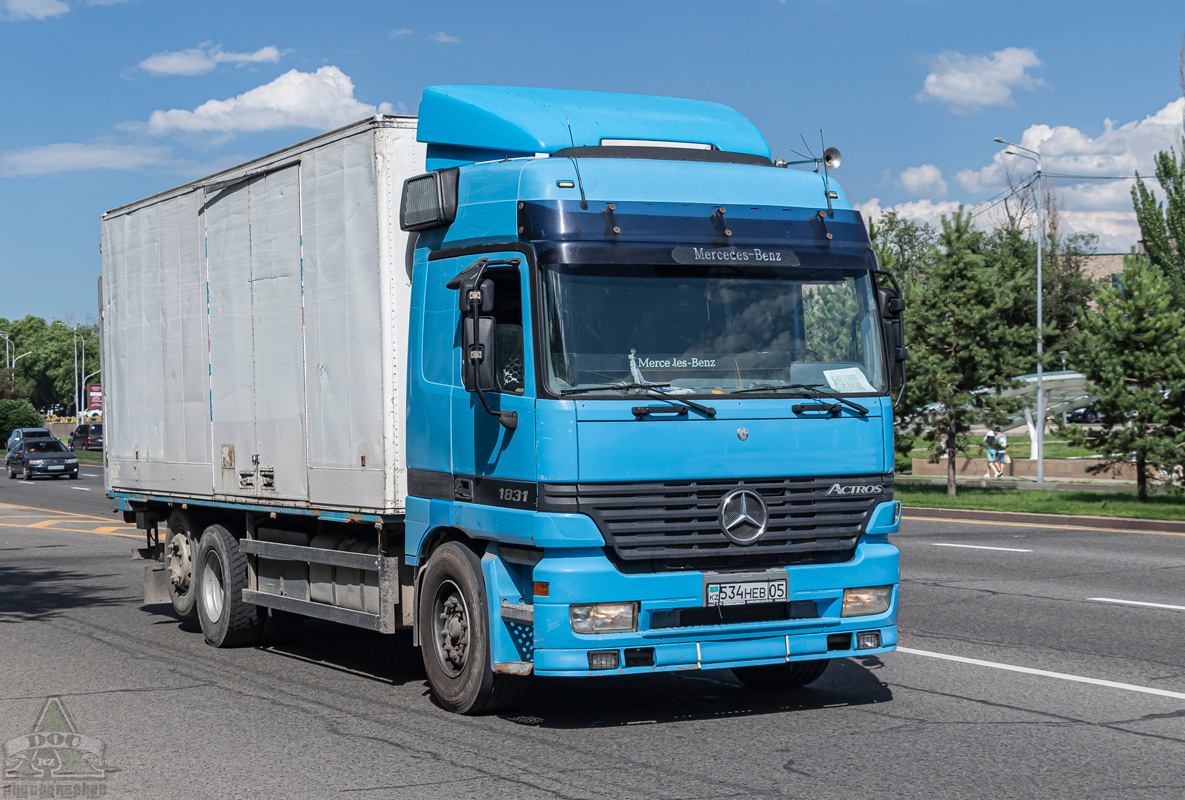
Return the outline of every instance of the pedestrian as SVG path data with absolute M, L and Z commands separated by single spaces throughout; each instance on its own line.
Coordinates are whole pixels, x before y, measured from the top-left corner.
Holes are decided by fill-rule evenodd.
M 996 444 L 996 478 L 1004 476 L 1004 466 L 1011 463 L 1007 453 L 1007 438 L 1000 428 L 995 427 L 993 434 Z
M 983 440 L 986 451 L 987 463 L 987 471 L 983 477 L 986 479 L 991 479 L 1000 476 L 997 471 L 999 467 L 997 463 L 998 445 L 993 432 L 989 429 Z

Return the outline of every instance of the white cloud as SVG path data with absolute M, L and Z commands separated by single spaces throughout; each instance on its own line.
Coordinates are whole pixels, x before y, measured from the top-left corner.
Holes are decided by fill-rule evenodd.
M 44 175 L 83 170 L 121 170 L 136 171 L 151 167 L 169 166 L 176 167 L 182 163 L 174 158 L 171 148 L 164 146 L 147 146 L 69 143 L 59 143 L 7 152 L 0 154 L 0 175 L 7 177 Z
M 414 31 L 411 29 L 401 28 L 399 29 L 392 29 L 389 33 L 389 38 L 394 39 L 400 38 L 409 35 Z
M 918 100 L 932 100 L 949 105 L 954 113 L 963 115 L 979 113 L 986 106 L 1015 106 L 1012 94 L 1014 89 L 1032 91 L 1044 81 L 1029 75 L 1026 70 L 1043 65 L 1032 49 L 1009 47 L 986 56 L 968 56 L 952 51 L 943 52 L 932 59 L 932 72 L 925 78 L 923 91 L 918 95 Z
M 20 21 L 33 19 L 41 20 L 69 12 L 69 6 L 61 0 L 0 0 L 0 20 L 9 21 Z
M 947 185 L 939 168 L 932 164 L 924 164 L 916 167 L 909 167 L 900 173 L 898 181 L 902 188 L 911 194 L 918 195 L 931 195 L 944 196 L 947 191 Z
M 183 75 L 188 76 L 205 74 L 214 70 L 220 63 L 229 63 L 239 65 L 261 63 L 278 63 L 282 54 L 275 46 L 267 46 L 250 53 L 223 52 L 219 45 L 212 45 L 207 42 L 196 48 L 179 51 L 167 51 L 155 54 L 141 61 L 138 65 L 143 70 L 158 75 Z
M 361 102 L 354 97 L 354 85 L 351 79 L 335 66 L 325 66 L 312 73 L 303 73 L 294 69 L 268 83 L 226 100 L 210 100 L 191 111 L 175 109 L 153 111 L 148 123 L 148 132 L 159 135 L 175 132 L 218 132 L 227 133 L 268 130 L 289 127 L 327 129 L 378 113 L 391 113 L 391 104 L 384 103 L 377 107 Z
M 862 213 L 866 220 L 875 222 L 884 213 L 891 210 L 896 212 L 901 216 L 930 224 L 936 228 L 940 227 L 941 217 L 946 216 L 952 216 L 961 204 L 956 201 L 943 201 L 935 202 L 929 199 L 908 202 L 887 206 L 881 206 L 879 198 L 872 198 L 864 203 L 855 204 L 854 208 Z
M 442 31 L 438 31 L 430 36 L 433 41 L 441 43 L 460 43 L 461 40 L 457 37 Z

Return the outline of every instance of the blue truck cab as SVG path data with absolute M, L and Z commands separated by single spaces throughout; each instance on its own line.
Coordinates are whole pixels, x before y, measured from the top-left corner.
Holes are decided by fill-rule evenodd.
M 416 570 L 417 636 L 434 690 L 444 706 L 463 711 L 493 707 L 519 676 L 592 676 L 730 667 L 744 683 L 794 687 L 818 678 L 830 659 L 888 652 L 897 644 L 898 551 L 887 538 L 899 529 L 900 504 L 893 500 L 892 395 L 903 381 L 900 292 L 878 268 L 863 220 L 817 161 L 814 170 L 781 168 L 756 126 L 729 107 L 707 102 L 635 95 L 501 87 L 437 86 L 424 91 L 417 138 L 427 146 L 426 172 L 404 183 L 400 225 L 413 233 L 408 259 L 412 282 L 407 385 L 407 494 L 404 560 Z

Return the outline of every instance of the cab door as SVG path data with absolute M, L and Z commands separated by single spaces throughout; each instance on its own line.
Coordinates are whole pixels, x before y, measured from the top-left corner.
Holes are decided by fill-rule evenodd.
M 494 289 L 493 309 L 489 314 L 495 321 L 493 356 L 497 375 L 497 388 L 484 393 L 492 414 L 486 412 L 476 392 L 466 391 L 461 378 L 462 356 L 462 313 L 456 311 L 451 401 L 454 495 L 455 501 L 516 508 L 535 508 L 534 486 L 536 478 L 535 431 L 535 376 L 531 329 L 528 261 L 520 252 L 497 252 L 463 257 L 455 260 L 456 273 L 461 271 L 483 256 L 493 261 L 517 261 L 517 264 L 497 264 L 486 269 L 483 278 L 491 281 Z M 517 414 L 517 423 L 513 430 L 503 426 L 496 413 L 510 410 Z

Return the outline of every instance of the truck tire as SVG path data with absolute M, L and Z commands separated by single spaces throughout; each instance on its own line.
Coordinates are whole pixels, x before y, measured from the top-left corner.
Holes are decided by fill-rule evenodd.
M 524 686 L 523 681 L 512 676 L 493 674 L 491 662 L 489 636 L 489 621 L 484 582 L 479 560 L 473 552 L 458 542 L 445 542 L 430 556 L 422 582 L 419 603 L 419 631 L 424 665 L 435 700 L 446 710 L 467 715 L 489 713 L 505 707 L 518 698 Z
M 247 557 L 240 549 L 237 541 L 223 526 L 215 524 L 207 527 L 201 538 L 195 563 L 196 603 L 200 625 L 207 643 L 220 648 L 254 643 L 258 638 L 260 626 L 259 607 L 242 601 L 242 591 L 247 585 Z
M 758 689 L 785 689 L 801 687 L 818 679 L 824 672 L 830 663 L 829 659 L 793 662 L 771 665 L 733 668 L 732 671 L 739 680 L 747 686 Z
M 175 509 L 168 517 L 165 544 L 165 559 L 169 580 L 168 590 L 174 610 L 181 617 L 196 617 L 196 583 L 194 569 L 195 558 L 199 547 L 199 534 L 189 514 Z

